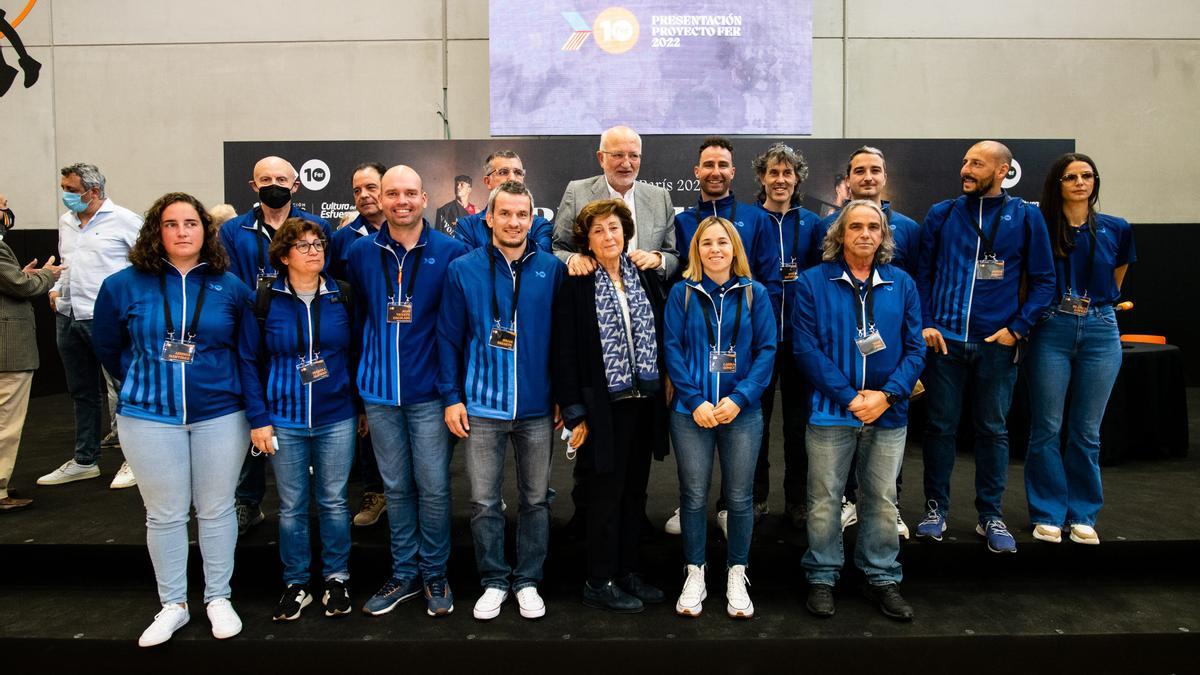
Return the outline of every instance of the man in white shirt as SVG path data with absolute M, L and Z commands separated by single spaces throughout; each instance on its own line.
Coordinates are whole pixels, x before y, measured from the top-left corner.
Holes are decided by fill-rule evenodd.
M 59 257 L 70 267 L 48 293 L 51 307 L 56 313 L 56 338 L 74 408 L 75 434 L 74 457 L 56 470 L 37 479 L 38 485 L 54 485 L 98 477 L 101 439 L 101 376 L 106 380 L 109 394 L 109 414 L 111 420 L 120 384 L 105 372 L 93 352 L 91 334 L 94 302 L 104 279 L 129 265 L 128 255 L 138 236 L 142 223 L 142 217 L 106 198 L 104 177 L 94 165 L 80 163 L 61 168 L 62 201 L 68 210 L 59 220 Z M 124 462 L 110 486 L 115 489 L 135 486 L 136 478 Z
M 591 201 L 614 198 L 622 199 L 630 209 L 635 225 L 635 233 L 628 243 L 628 256 L 639 269 L 656 269 L 665 278 L 671 278 L 678 264 L 673 223 L 675 210 L 668 191 L 658 186 L 637 181 L 642 157 L 642 141 L 638 134 L 627 126 L 615 126 L 603 132 L 596 156 L 603 171 L 602 175 L 572 181 L 568 184 L 555 216 L 553 247 L 555 255 L 568 265 L 568 273 L 574 276 L 592 273 L 596 264 L 591 257 L 575 250 L 573 242 L 573 225 L 578 212 Z

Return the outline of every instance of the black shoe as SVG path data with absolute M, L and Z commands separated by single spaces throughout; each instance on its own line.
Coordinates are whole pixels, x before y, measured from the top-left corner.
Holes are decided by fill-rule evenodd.
M 631 573 L 620 578 L 617 582 L 621 590 L 639 599 L 644 603 L 651 604 L 662 603 L 665 599 L 665 593 L 659 588 L 648 583 L 637 573 Z
M 811 614 L 823 618 L 833 617 L 835 611 L 835 604 L 833 594 L 833 587 L 825 584 L 810 584 L 807 598 L 806 607 Z
M 885 616 L 898 621 L 911 621 L 913 617 L 913 609 L 903 598 L 900 594 L 896 583 L 889 583 L 881 585 L 873 585 L 867 584 L 864 588 L 864 592 L 867 597 L 877 603 L 880 609 Z
M 312 603 L 312 597 L 305 585 L 301 584 L 291 584 L 286 589 L 281 597 L 273 616 L 274 620 L 278 622 L 295 620 L 299 618 L 304 607 Z
M 348 614 L 351 610 L 351 602 L 346 581 L 335 578 L 325 580 L 323 597 L 322 601 L 325 608 L 325 616 L 334 617 Z
M 625 592 L 610 579 L 603 586 L 596 588 L 589 582 L 585 582 L 583 593 L 583 602 L 586 606 L 599 609 L 604 609 L 620 613 L 637 613 L 644 610 L 644 606 L 641 600 Z

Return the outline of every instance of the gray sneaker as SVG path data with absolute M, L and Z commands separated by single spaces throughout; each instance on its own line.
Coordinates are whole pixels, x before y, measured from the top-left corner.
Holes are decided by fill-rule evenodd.
M 259 505 L 240 504 L 236 504 L 235 509 L 237 517 L 238 529 L 238 534 L 242 535 L 251 527 L 262 523 L 265 519 L 265 515 Z
M 100 441 L 100 447 L 106 448 L 120 447 L 120 442 L 116 431 L 111 431 Z

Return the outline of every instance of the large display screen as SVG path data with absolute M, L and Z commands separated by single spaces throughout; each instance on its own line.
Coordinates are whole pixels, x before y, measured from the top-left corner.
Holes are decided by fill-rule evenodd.
M 562 135 L 595 134 L 615 124 L 625 124 L 644 134 L 698 134 L 703 133 L 804 135 L 812 133 L 812 0 L 760 4 L 705 0 L 637 2 L 622 6 L 587 0 L 490 0 L 489 9 L 491 135 Z

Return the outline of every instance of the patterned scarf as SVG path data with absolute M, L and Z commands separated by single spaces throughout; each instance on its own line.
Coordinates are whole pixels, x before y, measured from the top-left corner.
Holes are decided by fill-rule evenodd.
M 620 259 L 620 270 L 630 314 L 634 349 L 634 355 L 630 355 L 624 319 L 616 288 L 603 266 L 597 265 L 595 272 L 595 303 L 604 364 L 610 396 L 635 391 L 635 385 L 644 391 L 656 391 L 659 375 L 657 365 L 657 349 L 653 312 L 645 292 L 641 286 L 636 267 L 623 253 Z

